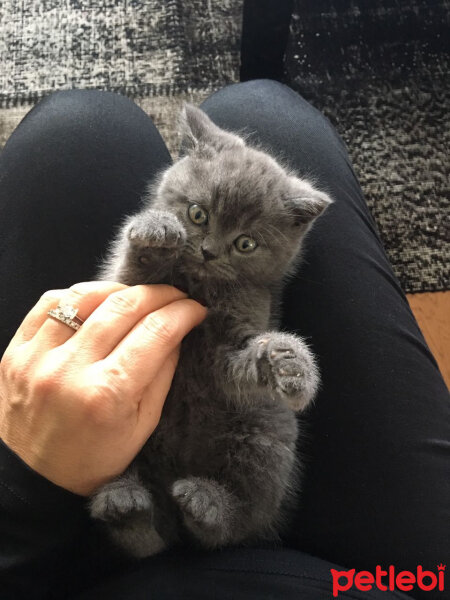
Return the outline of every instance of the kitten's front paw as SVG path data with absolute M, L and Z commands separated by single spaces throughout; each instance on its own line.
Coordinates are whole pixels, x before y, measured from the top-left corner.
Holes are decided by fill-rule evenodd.
M 279 332 L 270 332 L 257 337 L 252 340 L 254 354 L 261 383 L 269 385 L 285 399 L 290 407 L 296 411 L 303 410 L 315 396 L 319 382 L 318 371 L 313 354 L 302 340 L 295 335 Z
M 161 248 L 173 250 L 178 250 L 182 248 L 186 241 L 186 232 L 184 227 L 177 217 L 170 212 L 153 210 L 148 210 L 139 214 L 129 223 L 127 231 L 127 237 L 131 245 L 136 249 L 144 251 L 153 248 Z
M 128 480 L 123 481 L 119 479 L 103 486 L 94 494 L 89 503 L 90 513 L 92 518 L 106 521 L 114 521 L 119 519 L 128 513 L 138 511 L 140 512 L 145 511 L 152 512 L 152 500 L 150 492 L 142 486 L 139 482 L 132 480 Z

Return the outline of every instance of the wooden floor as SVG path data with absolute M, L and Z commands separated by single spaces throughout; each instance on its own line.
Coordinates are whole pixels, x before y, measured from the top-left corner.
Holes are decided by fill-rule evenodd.
M 407 295 L 409 303 L 417 320 L 427 342 L 439 365 L 441 371 L 448 386 L 450 387 L 450 291 L 438 292 Z

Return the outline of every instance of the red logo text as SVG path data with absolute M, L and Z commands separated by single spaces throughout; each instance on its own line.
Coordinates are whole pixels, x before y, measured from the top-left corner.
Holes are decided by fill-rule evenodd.
M 362 591 L 370 591 L 374 586 L 382 591 L 391 590 L 410 591 L 416 586 L 420 589 L 426 591 L 430 591 L 436 588 L 440 591 L 444 591 L 444 577 L 446 565 L 441 564 L 437 566 L 437 573 L 427 570 L 423 570 L 422 566 L 418 566 L 416 573 L 404 570 L 397 573 L 394 566 L 389 566 L 387 570 L 383 570 L 381 566 L 377 565 L 375 574 L 368 571 L 360 571 L 358 572 L 354 569 L 341 571 L 335 569 L 331 569 L 333 581 L 333 596 L 337 597 L 340 591 L 349 591 L 353 586 Z

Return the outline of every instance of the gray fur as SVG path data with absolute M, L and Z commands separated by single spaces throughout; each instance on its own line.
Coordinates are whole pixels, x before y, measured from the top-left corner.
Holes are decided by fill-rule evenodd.
M 181 288 L 210 308 L 206 320 L 183 340 L 179 364 L 158 427 L 127 471 L 118 479 L 101 488 L 91 499 L 91 515 L 105 522 L 113 538 L 131 554 L 138 557 L 150 555 L 178 542 L 192 541 L 209 548 L 264 539 L 277 539 L 288 500 L 298 486 L 299 471 L 295 451 L 298 428 L 295 412 L 305 409 L 314 397 L 319 383 L 318 371 L 312 354 L 300 336 L 276 331 L 279 299 L 284 279 L 295 269 L 304 237 L 312 223 L 330 203 L 330 199 L 263 150 L 249 146 L 243 138 L 218 128 L 202 111 L 186 103 L 182 111 L 181 129 L 189 151 L 151 184 L 142 212 L 125 220 L 99 276 L 128 284 L 167 283 Z M 207 217 L 205 224 L 193 223 L 187 210 L 194 203 L 207 212 L 192 211 L 197 221 Z M 254 243 L 244 238 L 233 244 L 243 234 L 258 243 L 253 251 L 241 252 Z

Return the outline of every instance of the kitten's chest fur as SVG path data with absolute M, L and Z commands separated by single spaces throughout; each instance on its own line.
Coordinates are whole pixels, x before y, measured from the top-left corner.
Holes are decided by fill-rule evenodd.
M 231 343 L 237 347 L 244 344 L 247 337 L 253 334 L 255 330 L 264 331 L 270 322 L 270 294 L 258 295 L 258 301 L 254 301 L 250 292 L 243 298 L 231 293 L 220 294 L 215 293 L 214 305 L 205 320 L 187 335 L 182 344 L 178 366 L 163 411 L 158 427 L 143 449 L 143 456 L 153 472 L 157 471 L 162 479 L 192 475 L 214 476 L 222 467 L 228 451 L 240 438 L 244 439 L 252 432 L 258 431 L 258 410 L 232 402 L 229 391 L 225 390 L 214 376 L 215 369 L 226 365 L 214 365 L 216 345 Z M 185 278 L 183 282 L 192 297 L 196 292 L 203 298 L 211 299 L 211 294 L 205 286 L 191 286 Z M 248 306 L 253 303 L 253 310 Z

